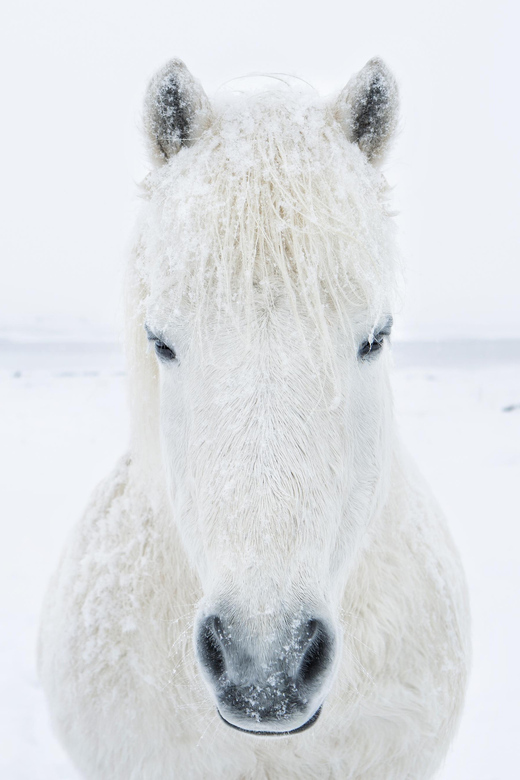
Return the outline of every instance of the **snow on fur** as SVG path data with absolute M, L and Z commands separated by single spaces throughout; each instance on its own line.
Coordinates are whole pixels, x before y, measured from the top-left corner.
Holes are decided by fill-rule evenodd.
M 210 103 L 182 63 L 174 61 L 151 83 L 145 124 L 157 167 L 148 177 L 127 286 L 129 380 L 133 419 L 132 451 L 99 488 L 67 547 L 48 594 L 40 639 L 40 670 L 57 732 L 83 775 L 94 780 L 163 780 L 167 778 L 338 778 L 354 780 L 400 780 L 432 777 L 442 761 L 460 716 L 468 664 L 467 600 L 461 567 L 438 507 L 401 449 L 393 424 L 387 346 L 365 359 L 360 346 L 377 342 L 398 295 L 398 263 L 384 180 L 377 167 L 396 122 L 396 83 L 377 59 L 332 104 L 313 96 L 273 91 Z M 319 625 L 328 642 L 315 677 L 301 694 L 309 640 L 301 633 L 306 625 Z M 217 680 L 203 660 L 203 629 L 215 614 L 226 631 L 215 639 L 224 669 Z M 322 710 L 316 722 L 302 733 L 262 738 L 234 731 L 217 715 L 251 731 L 262 729 L 266 700 L 271 708 L 266 729 L 288 733 Z M 152 339 L 169 346 L 176 359 L 158 361 L 147 343 L 145 324 Z

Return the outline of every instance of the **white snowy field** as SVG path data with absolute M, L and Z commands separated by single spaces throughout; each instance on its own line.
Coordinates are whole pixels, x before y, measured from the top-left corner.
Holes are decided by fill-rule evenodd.
M 466 566 L 472 600 L 474 656 L 471 684 L 461 730 L 439 780 L 508 780 L 518 776 L 519 763 L 520 640 L 519 611 L 520 575 L 520 342 L 438 344 L 396 344 L 395 399 L 402 434 L 444 507 Z M 82 511 L 91 490 L 127 446 L 128 428 L 121 352 L 112 344 L 4 344 L 0 344 L 0 511 L 2 538 L 0 549 L 0 780 L 77 780 L 77 776 L 50 731 L 45 704 L 35 671 L 35 646 L 39 610 L 46 584 L 60 553 L 65 536 Z

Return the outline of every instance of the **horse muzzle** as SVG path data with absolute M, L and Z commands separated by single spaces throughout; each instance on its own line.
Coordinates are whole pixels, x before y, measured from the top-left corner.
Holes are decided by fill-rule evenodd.
M 317 618 L 289 619 L 271 630 L 251 631 L 220 614 L 211 614 L 200 622 L 196 634 L 197 655 L 205 679 L 216 702 L 219 714 L 229 726 L 250 733 L 267 736 L 296 734 L 311 726 L 318 718 L 331 676 L 334 657 L 334 636 L 325 621 Z

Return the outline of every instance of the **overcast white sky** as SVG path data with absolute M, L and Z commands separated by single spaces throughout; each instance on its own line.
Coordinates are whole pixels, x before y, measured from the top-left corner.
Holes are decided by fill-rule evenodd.
M 0 40 L 2 92 L 2 197 L 0 326 L 45 317 L 84 320 L 114 328 L 120 308 L 121 275 L 137 200 L 135 184 L 147 170 L 139 132 L 141 98 L 150 75 L 170 57 L 180 55 L 210 94 L 229 78 L 255 71 L 297 73 L 325 93 L 339 89 L 375 53 L 385 58 L 399 80 L 402 97 L 402 126 L 387 173 L 394 188 L 408 273 L 407 304 L 398 320 L 400 333 L 410 338 L 520 336 L 520 177 L 518 1 L 442 0 L 430 4 L 412 0 L 373 0 L 369 2 L 269 0 L 263 2 L 147 0 L 92 0 L 83 3 L 66 0 L 5 0 Z

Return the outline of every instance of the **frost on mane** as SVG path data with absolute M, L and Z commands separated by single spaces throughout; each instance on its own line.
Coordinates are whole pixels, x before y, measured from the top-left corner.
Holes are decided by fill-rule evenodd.
M 175 310 L 182 298 L 199 322 L 209 311 L 224 307 L 254 315 L 254 289 L 265 290 L 267 306 L 282 287 L 296 307 L 302 304 L 326 336 L 328 308 L 341 317 L 347 306 L 370 307 L 375 319 L 395 288 L 396 264 L 392 223 L 386 212 L 386 183 L 378 170 L 370 166 L 357 146 L 350 144 L 330 105 L 313 96 L 274 91 L 219 100 L 213 108 L 211 124 L 194 148 L 185 149 L 149 175 L 143 186 L 150 205 L 144 209 L 136 271 L 148 290 L 159 291 L 163 286 Z
M 468 664 L 468 608 L 463 574 L 441 512 L 401 447 L 394 425 L 389 378 L 389 337 L 399 289 L 399 262 L 382 165 L 398 122 L 397 83 L 382 61 L 374 58 L 333 101 L 290 90 L 209 98 L 181 61 L 172 59 L 152 80 L 145 101 L 144 122 L 153 168 L 143 185 L 143 204 L 127 274 L 127 347 L 133 427 L 130 451 L 96 492 L 68 544 L 51 586 L 42 618 L 39 667 L 57 733 L 84 777 L 92 780 L 249 779 L 428 780 L 442 763 L 461 711 Z

